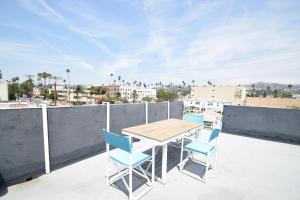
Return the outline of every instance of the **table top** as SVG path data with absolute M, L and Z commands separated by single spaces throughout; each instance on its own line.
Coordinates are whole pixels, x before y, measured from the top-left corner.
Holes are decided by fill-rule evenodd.
M 137 126 L 122 129 L 122 132 L 126 134 L 127 133 L 144 137 L 155 140 L 161 142 L 172 138 L 189 131 L 196 128 L 200 127 L 201 125 L 195 122 L 188 121 L 177 119 L 171 119 L 167 120 L 164 120 Z

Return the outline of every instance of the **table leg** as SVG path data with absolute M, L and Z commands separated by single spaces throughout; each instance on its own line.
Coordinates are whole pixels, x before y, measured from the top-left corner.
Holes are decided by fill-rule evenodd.
M 161 177 L 163 185 L 164 184 L 166 184 L 166 182 L 167 176 L 166 178 L 167 172 L 167 158 L 168 144 L 164 144 L 162 148 L 162 177 Z

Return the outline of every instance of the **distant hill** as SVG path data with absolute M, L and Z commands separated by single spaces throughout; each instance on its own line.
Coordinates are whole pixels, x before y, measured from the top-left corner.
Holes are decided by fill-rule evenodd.
M 252 89 L 252 85 L 254 84 L 255 85 L 255 89 L 260 90 L 260 89 L 264 90 L 267 89 L 267 86 L 270 86 L 271 90 L 278 89 L 276 90 L 280 90 L 282 89 L 287 90 L 288 88 L 288 84 L 275 83 L 261 82 L 258 82 L 250 84 L 246 85 L 243 85 L 247 88 Z M 300 94 L 300 84 L 292 84 L 291 93 L 296 94 Z
M 266 89 L 268 85 L 269 86 L 274 89 L 282 89 L 282 88 L 286 89 L 288 88 L 288 84 L 275 83 L 261 82 L 257 82 L 255 83 L 250 83 L 252 84 L 244 85 L 244 86 L 248 88 L 252 88 L 252 85 L 254 84 L 255 86 L 255 88 L 260 89 Z M 300 89 L 300 84 L 292 84 L 292 90 L 294 87 L 294 89 L 296 88 Z

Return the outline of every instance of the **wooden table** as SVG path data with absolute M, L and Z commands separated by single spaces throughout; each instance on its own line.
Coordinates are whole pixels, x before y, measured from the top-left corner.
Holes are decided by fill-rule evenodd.
M 122 133 L 131 137 L 136 138 L 150 142 L 156 146 L 162 146 L 162 176 L 160 181 L 165 184 L 166 183 L 167 163 L 167 147 L 169 142 L 173 141 L 182 137 L 187 133 L 196 129 L 198 129 L 202 126 L 200 124 L 193 122 L 176 119 L 167 119 L 169 120 L 164 120 L 147 124 L 122 129 Z

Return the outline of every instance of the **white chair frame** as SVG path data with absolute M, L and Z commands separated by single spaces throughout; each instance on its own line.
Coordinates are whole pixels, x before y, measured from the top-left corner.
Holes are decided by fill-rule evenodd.
M 131 164 L 129 167 L 120 163 L 117 162 L 110 158 L 110 145 L 106 144 L 107 163 L 106 170 L 106 183 L 107 185 L 111 185 L 115 182 L 121 179 L 122 179 L 123 182 L 129 194 L 129 200 L 137 200 L 139 199 L 152 189 L 155 179 L 155 146 L 152 147 L 152 155 L 150 159 L 145 161 L 139 165 L 134 167 Z M 148 186 L 145 190 L 135 196 L 134 197 L 133 191 L 132 178 L 133 172 L 146 179 L 147 181 L 146 185 Z M 109 165 L 110 161 L 112 162 L 117 170 L 117 172 L 111 175 L 109 173 Z M 135 151 L 131 153 L 129 159 L 129 163 L 131 163 L 131 160 L 134 154 L 144 151 L 148 149 L 136 149 Z M 150 164 L 152 164 L 152 172 L 151 181 L 147 175 L 147 171 L 149 167 Z M 146 170 L 143 169 L 141 165 L 145 163 L 146 162 L 150 162 Z M 126 176 L 129 175 L 129 183 L 128 185 L 124 178 Z M 139 170 L 135 169 L 138 168 Z
M 199 140 L 197 139 L 191 139 L 191 137 L 183 137 L 181 141 L 181 147 L 180 164 L 178 165 L 180 172 L 182 172 L 205 183 L 207 182 L 207 176 L 209 168 L 213 169 L 214 170 L 216 169 L 216 165 L 217 149 L 217 138 L 209 142 L 207 142 L 207 144 L 215 142 L 215 148 L 213 151 L 209 151 L 205 156 L 205 154 L 197 153 L 203 155 L 207 158 L 206 159 L 205 163 L 202 161 L 198 160 L 193 157 L 193 154 L 198 152 L 187 150 L 189 149 L 184 149 L 184 143 L 185 139 L 187 139 L 192 141 Z M 188 171 L 184 169 L 185 164 L 186 164 L 189 159 L 190 159 L 194 162 L 205 166 L 206 167 L 205 171 L 204 178 L 201 178 L 201 176 L 199 176 Z M 187 151 L 188 153 L 187 157 L 183 160 L 183 151 Z M 211 161 L 213 157 L 213 162 L 211 162 Z

